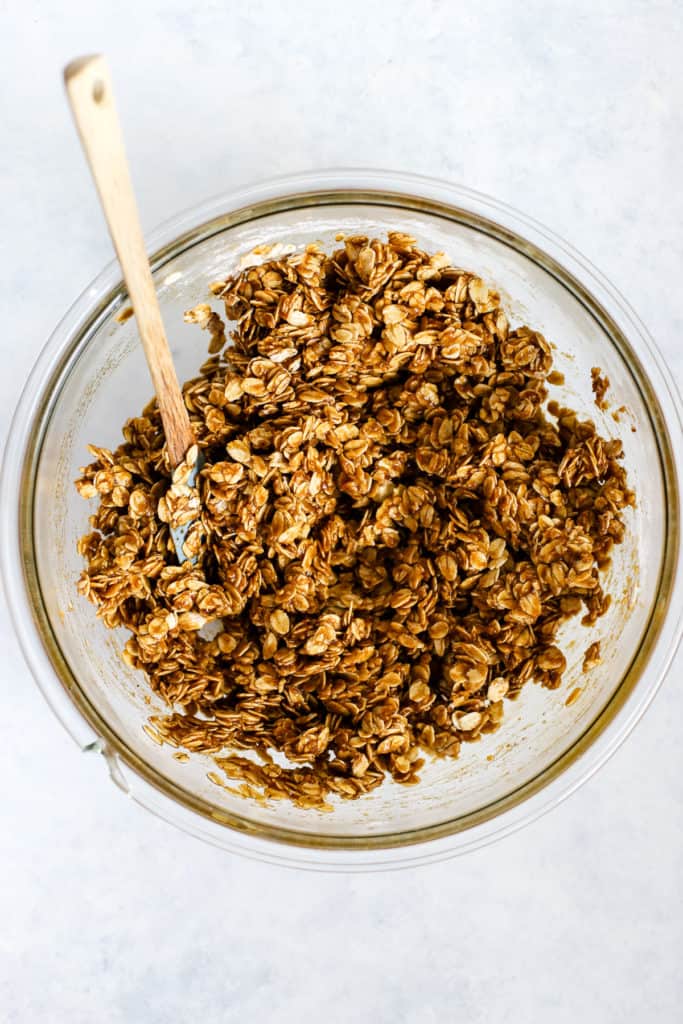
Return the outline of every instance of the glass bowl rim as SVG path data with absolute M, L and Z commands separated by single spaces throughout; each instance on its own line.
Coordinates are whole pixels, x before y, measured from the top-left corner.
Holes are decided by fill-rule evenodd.
M 76 357 L 95 319 L 125 297 L 118 264 L 111 262 L 76 300 L 45 344 L 24 387 L 9 429 L 0 481 L 2 577 L 12 620 L 27 664 L 48 703 L 81 748 L 103 753 L 114 781 L 144 807 L 194 835 L 225 849 L 285 865 L 340 870 L 391 868 L 435 860 L 481 846 L 524 825 L 554 807 L 591 776 L 621 744 L 653 699 L 674 657 L 683 629 L 683 610 L 673 598 L 680 594 L 683 556 L 680 541 L 680 479 L 683 468 L 683 406 L 673 378 L 649 333 L 621 294 L 585 257 L 543 225 L 508 205 L 469 188 L 431 178 L 391 171 L 341 168 L 270 179 L 210 199 L 175 216 L 149 235 L 148 246 L 155 267 L 233 223 L 243 223 L 263 213 L 332 201 L 381 202 L 445 214 L 486 230 L 486 226 L 551 272 L 622 337 L 638 359 L 647 358 L 647 372 L 640 370 L 659 411 L 659 426 L 664 428 L 663 468 L 667 490 L 669 527 L 658 603 L 635 658 L 650 638 L 649 648 L 637 673 L 629 670 L 613 696 L 574 745 L 529 782 L 485 808 L 437 826 L 380 837 L 323 837 L 255 823 L 229 815 L 209 814 L 183 790 L 158 774 L 122 744 L 78 689 L 76 678 L 63 660 L 46 616 L 41 623 L 36 603 L 41 601 L 37 576 L 20 557 L 25 546 L 31 547 L 30 526 L 32 499 L 31 470 L 37 463 L 42 432 L 59 394 L 58 383 L 70 358 Z M 634 367 L 620 352 L 631 373 Z

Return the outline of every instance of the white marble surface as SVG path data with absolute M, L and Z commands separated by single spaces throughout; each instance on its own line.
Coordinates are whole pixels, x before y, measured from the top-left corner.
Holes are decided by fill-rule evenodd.
M 683 370 L 680 288 L 683 211 L 683 10 L 678 0 L 410 2 L 283 3 L 156 0 L 101 1 L 3 3 L 0 292 L 0 433 L 4 435 L 19 388 L 42 343 L 66 307 L 110 256 L 110 248 L 61 92 L 59 69 L 71 56 L 104 48 L 111 57 L 145 224 L 151 226 L 180 208 L 254 177 L 327 165 L 387 166 L 447 177 L 491 193 L 548 223 L 592 259 L 631 298 L 682 380 Z M 0 1021 L 14 1024 L 203 1022 L 294 1021 L 470 1022 L 543 1024 L 678 1021 L 683 993 L 683 796 L 681 658 L 642 724 L 600 774 L 554 813 L 500 844 L 448 864 L 382 876 L 322 876 L 290 872 L 229 857 L 156 821 L 113 789 L 100 763 L 81 756 L 45 706 L 24 665 L 4 614 L 0 614 L 2 709 L 0 759 Z

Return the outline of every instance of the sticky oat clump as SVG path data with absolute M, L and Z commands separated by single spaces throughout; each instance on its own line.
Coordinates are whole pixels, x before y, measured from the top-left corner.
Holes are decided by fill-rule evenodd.
M 621 442 L 598 437 L 593 424 L 546 400 L 553 356 L 544 336 L 526 326 L 511 328 L 498 296 L 480 278 L 418 248 L 413 238 L 393 231 L 386 242 L 352 236 L 331 257 L 316 246 L 250 267 L 210 287 L 233 326 L 228 346 L 223 319 L 204 303 L 185 316 L 210 332 L 210 358 L 182 390 L 205 462 L 196 490 L 171 474 L 155 402 L 123 426 L 124 442 L 115 452 L 96 447 L 76 486 L 100 502 L 78 547 L 86 563 L 78 586 L 108 626 L 130 630 L 124 654 L 168 705 L 168 713 L 151 718 L 148 730 L 160 743 L 215 755 L 220 785 L 236 778 L 241 792 L 261 798 L 286 797 L 301 806 L 327 807 L 330 794 L 353 799 L 391 778 L 415 784 L 426 754 L 455 757 L 462 744 L 500 727 L 504 706 L 530 679 L 553 690 L 561 681 L 566 659 L 554 640 L 561 623 L 573 615 L 592 625 L 610 604 L 599 579 L 612 547 L 624 537 L 623 509 L 634 502 L 621 463 Z M 177 564 L 168 524 L 196 519 L 186 542 L 197 563 Z

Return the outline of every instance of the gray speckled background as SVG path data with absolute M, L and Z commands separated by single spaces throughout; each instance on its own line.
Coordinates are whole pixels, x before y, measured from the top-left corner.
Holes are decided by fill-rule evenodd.
M 110 257 L 110 247 L 61 91 L 60 67 L 75 54 L 106 49 L 111 59 L 144 221 L 148 227 L 201 198 L 256 178 L 319 166 L 359 164 L 393 167 L 455 179 L 516 205 L 572 241 L 628 295 L 682 380 L 680 277 L 683 263 L 683 9 L 677 0 L 602 0 L 452 3 L 396 1 L 384 10 L 370 2 L 233 3 L 121 0 L 116 14 L 100 0 L 3 4 L 0 292 L 0 434 L 4 435 L 20 387 L 42 343 L 67 306 Z M 0 769 L 0 1020 L 8 1024 L 221 1022 L 326 1020 L 555 1024 L 678 1021 L 683 993 L 683 768 L 680 657 L 654 705 L 625 746 L 591 782 L 552 814 L 498 845 L 449 863 L 385 876 L 321 876 L 291 872 L 229 857 L 154 819 L 115 791 L 99 762 L 82 757 L 56 722 L 30 679 L 3 613 Z

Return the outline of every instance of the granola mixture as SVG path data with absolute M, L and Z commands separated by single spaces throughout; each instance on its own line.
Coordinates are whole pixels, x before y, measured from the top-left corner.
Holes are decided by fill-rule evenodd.
M 624 534 L 623 510 L 634 502 L 621 463 L 621 442 L 598 437 L 593 424 L 547 400 L 553 357 L 544 336 L 526 326 L 511 328 L 498 296 L 478 277 L 418 248 L 414 239 L 394 231 L 386 241 L 349 237 L 331 257 L 316 247 L 268 261 L 211 286 L 233 327 L 227 346 L 225 322 L 205 304 L 185 316 L 209 331 L 211 356 L 183 393 L 206 462 L 196 490 L 186 486 L 186 466 L 171 474 L 155 402 L 123 426 L 124 443 L 114 452 L 92 445 L 93 460 L 76 483 L 83 497 L 99 499 L 89 533 L 78 544 L 86 563 L 79 585 L 107 626 L 131 631 L 123 653 L 168 705 L 168 713 L 150 718 L 148 734 L 185 752 L 212 753 L 222 774 L 210 773 L 215 783 L 236 780 L 241 792 L 261 798 L 286 797 L 302 807 L 327 807 L 330 795 L 353 799 L 391 778 L 415 784 L 426 754 L 455 757 L 462 745 L 500 727 L 505 702 L 530 680 L 555 690 L 560 684 L 566 659 L 554 640 L 561 622 L 577 614 L 589 626 L 609 607 L 599 576 Z M 186 542 L 187 562 L 178 565 L 167 525 L 194 521 Z

